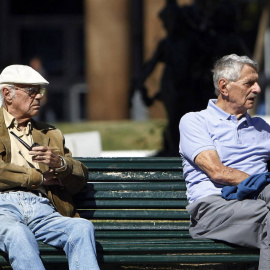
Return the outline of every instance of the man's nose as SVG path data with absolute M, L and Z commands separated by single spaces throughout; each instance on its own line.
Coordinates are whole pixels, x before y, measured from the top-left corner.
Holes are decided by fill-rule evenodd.
M 257 93 L 257 94 L 261 93 L 261 89 L 258 83 L 256 82 L 253 88 L 252 92 Z
M 37 93 L 35 97 L 35 99 L 38 99 L 39 100 L 43 98 L 43 95 L 41 93 Z

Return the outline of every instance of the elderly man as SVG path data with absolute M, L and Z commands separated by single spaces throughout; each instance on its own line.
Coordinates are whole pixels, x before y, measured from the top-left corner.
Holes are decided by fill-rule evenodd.
M 63 137 L 60 131 L 53 126 L 32 120 L 32 118 L 39 113 L 41 99 L 45 93 L 44 85 L 49 84 L 41 75 L 29 66 L 19 65 L 12 65 L 5 68 L 0 75 L 0 90 L 2 101 L 2 107 L 0 111 L 0 232 L 0 249 L 8 254 L 12 269 L 29 269 L 38 270 L 45 269 L 39 255 L 37 240 L 64 249 L 69 262 L 69 269 L 80 270 L 99 269 L 96 258 L 94 231 L 92 223 L 87 220 L 79 218 L 71 218 L 78 216 L 73 205 L 71 195 L 79 191 L 87 181 L 87 169 L 79 162 L 73 159 L 69 150 L 65 147 Z
M 186 181 L 189 204 L 187 208 L 191 216 L 190 233 L 193 238 L 203 238 L 223 240 L 237 245 L 260 248 L 260 256 L 259 269 L 270 269 L 270 241 L 269 237 L 270 229 L 269 209 L 270 205 L 270 185 L 264 185 L 264 189 L 257 190 L 257 195 L 252 198 L 246 197 L 240 200 L 235 198 L 228 200 L 223 195 L 224 187 L 232 186 L 239 187 L 239 182 L 243 185 L 256 174 L 263 176 L 267 175 L 267 162 L 270 158 L 270 126 L 262 119 L 258 117 L 252 118 L 247 111 L 253 107 L 257 96 L 261 91 L 258 82 L 258 69 L 257 64 L 246 56 L 241 57 L 234 54 L 225 56 L 216 62 L 213 71 L 213 77 L 217 100 L 210 100 L 207 109 L 199 112 L 192 112 L 185 115 L 180 122 L 180 153 L 183 159 L 184 173 Z

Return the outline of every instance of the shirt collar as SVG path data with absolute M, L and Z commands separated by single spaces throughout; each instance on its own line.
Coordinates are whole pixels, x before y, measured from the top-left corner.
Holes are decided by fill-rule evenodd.
M 213 115 L 217 117 L 219 117 L 219 119 L 224 120 L 229 120 L 231 117 L 231 115 L 224 111 L 216 105 L 217 101 L 217 99 L 210 99 L 208 105 L 207 110 Z
M 16 128 L 19 132 L 21 130 L 18 127 L 18 122 L 15 118 L 15 117 L 10 114 L 5 108 L 3 108 L 3 112 L 4 116 L 5 124 L 8 129 L 12 128 Z M 31 121 L 28 121 L 26 128 L 24 133 L 27 134 L 29 134 L 32 129 L 32 126 Z
M 224 111 L 216 105 L 217 101 L 217 99 L 210 99 L 208 104 L 207 109 L 211 114 L 217 117 L 222 120 L 232 120 L 233 116 Z M 246 112 L 242 117 L 239 123 L 242 122 L 247 121 L 248 125 L 250 125 L 252 124 L 250 115 Z

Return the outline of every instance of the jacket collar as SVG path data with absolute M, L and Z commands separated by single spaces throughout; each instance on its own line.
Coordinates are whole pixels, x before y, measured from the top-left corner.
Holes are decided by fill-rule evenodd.
M 55 129 L 55 127 L 46 123 L 36 121 L 32 119 L 32 127 L 33 125 L 32 134 L 34 142 L 36 142 L 41 145 L 48 146 L 50 145 L 50 140 L 46 135 L 47 132 Z M 6 152 L 6 162 L 10 164 L 11 158 L 11 145 L 7 127 L 6 128 L 3 112 L 3 107 L 1 107 L 0 110 L 0 141 L 2 141 L 4 148 Z M 43 164 L 40 164 L 40 168 L 43 172 Z

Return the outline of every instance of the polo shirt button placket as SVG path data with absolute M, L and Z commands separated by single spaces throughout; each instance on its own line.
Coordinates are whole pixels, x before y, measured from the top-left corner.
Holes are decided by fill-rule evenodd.
M 241 123 L 239 124 L 238 125 L 236 129 L 237 139 L 237 144 L 242 144 L 241 135 L 240 131 L 241 131 L 240 127 Z

